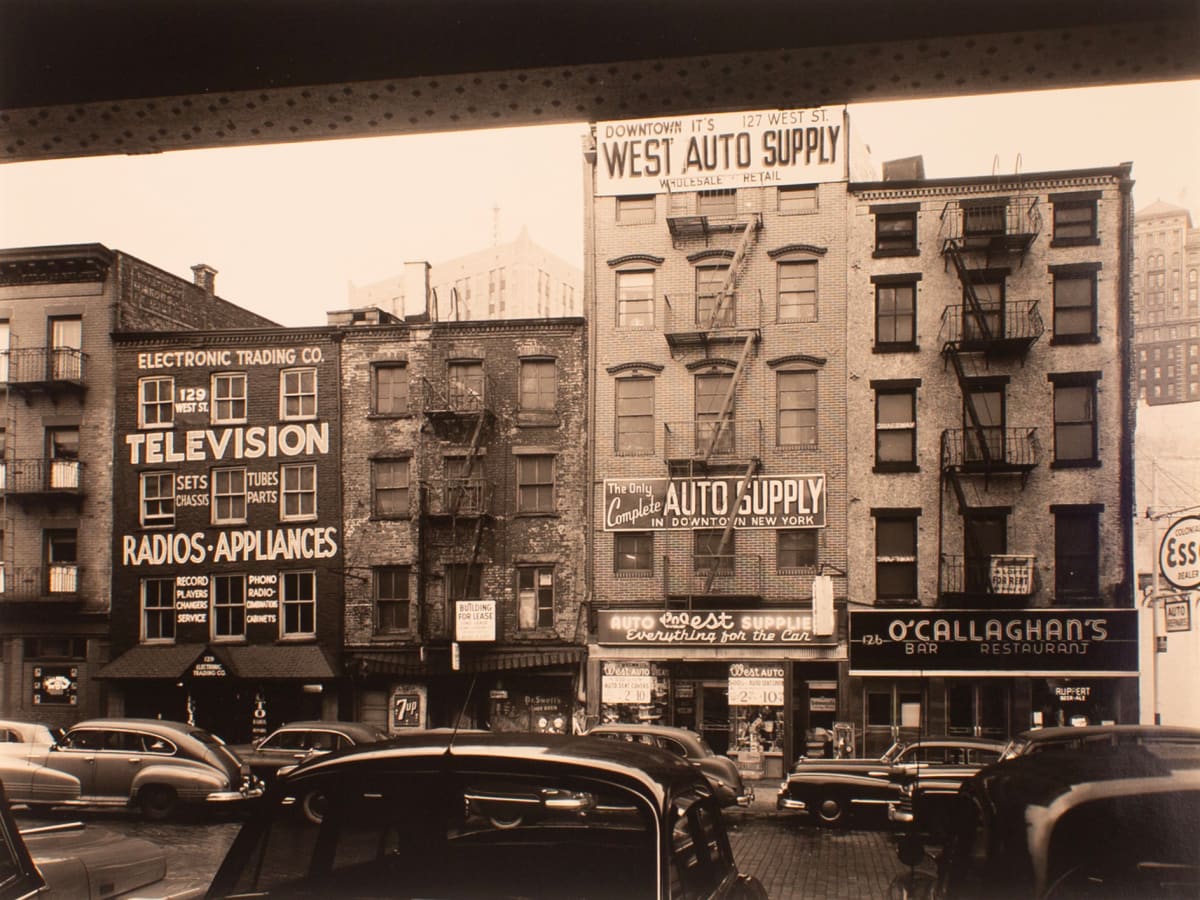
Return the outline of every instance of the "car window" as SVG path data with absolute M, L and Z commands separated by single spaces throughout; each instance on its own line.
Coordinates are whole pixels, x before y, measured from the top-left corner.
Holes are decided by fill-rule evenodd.
M 163 737 L 146 733 L 139 735 L 140 741 L 140 749 L 144 752 L 165 755 L 171 755 L 175 753 L 176 749 L 175 745 L 171 742 Z
M 671 897 L 702 898 L 711 896 L 733 868 L 732 858 L 721 832 L 719 817 L 706 800 L 696 795 L 680 798 L 673 809 L 671 875 Z
M 976 765 L 986 765 L 996 762 L 1000 757 L 1000 751 L 980 748 L 968 748 L 965 750 L 967 764 Z
M 0 729 L 0 742 L 11 743 L 23 743 L 21 735 L 16 732 L 9 729 Z
M 105 733 L 101 731 L 92 729 L 80 729 L 69 731 L 63 740 L 63 746 L 69 749 L 78 750 L 99 750 L 103 748 L 105 743 Z
M 329 752 L 339 748 L 341 744 L 341 736 L 330 732 L 313 731 L 309 735 L 308 745 L 306 749 L 322 752 Z
M 277 732 L 270 736 L 260 745 L 260 749 L 266 750 L 289 751 L 302 751 L 308 749 L 309 740 L 307 732 L 295 730 Z
M 686 747 L 678 741 L 667 737 L 661 737 L 660 742 L 662 747 L 672 753 L 684 759 L 688 759 L 688 752 Z

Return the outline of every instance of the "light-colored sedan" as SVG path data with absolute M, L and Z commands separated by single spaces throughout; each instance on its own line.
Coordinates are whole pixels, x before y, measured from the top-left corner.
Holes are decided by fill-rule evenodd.
M 32 808 L 47 808 L 58 805 L 78 805 L 82 787 L 78 778 L 68 773 L 49 768 L 45 764 L 48 754 L 56 742 L 54 731 L 43 724 L 0 720 L 0 781 L 12 803 L 26 805 Z

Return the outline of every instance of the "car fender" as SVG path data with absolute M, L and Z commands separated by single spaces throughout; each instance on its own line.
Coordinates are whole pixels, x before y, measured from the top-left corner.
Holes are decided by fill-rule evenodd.
M 0 780 L 12 803 L 40 802 L 66 802 L 79 799 L 82 784 L 76 776 L 23 759 L 0 759 Z
M 163 785 L 173 788 L 182 800 L 199 800 L 216 791 L 225 791 L 238 786 L 231 786 L 224 772 L 199 766 L 182 767 L 177 764 L 172 765 L 151 763 L 142 767 L 134 777 L 130 790 L 130 798 L 137 797 L 142 788 L 148 785 Z
M 833 772 L 831 773 L 793 773 L 788 779 L 788 792 L 794 796 L 813 796 L 829 790 L 835 790 L 851 793 L 855 796 L 884 797 L 898 794 L 900 789 L 885 777 L 871 777 L 866 774 L 843 773 Z

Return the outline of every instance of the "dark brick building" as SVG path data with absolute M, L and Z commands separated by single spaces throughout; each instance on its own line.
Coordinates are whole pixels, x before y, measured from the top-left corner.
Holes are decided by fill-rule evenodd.
M 4 399 L 4 421 L 0 426 L 0 512 L 0 715 L 64 725 L 105 710 L 104 690 L 95 673 L 109 656 L 110 573 L 112 568 L 114 385 L 116 366 L 111 335 L 116 332 L 264 327 L 273 323 L 214 295 L 215 270 L 205 265 L 195 266 L 195 284 L 173 276 L 125 253 L 96 244 L 85 244 L 0 250 L 0 386 Z
M 525 731 L 568 731 L 579 694 L 584 628 L 581 609 L 586 578 L 585 337 L 582 318 L 432 323 L 422 307 L 404 319 L 374 308 L 330 313 L 330 324 L 342 325 L 345 614 L 346 666 L 353 680 L 354 717 L 398 730 L 451 724 L 462 714 L 461 725 Z M 416 284 L 427 285 L 423 264 L 416 264 Z

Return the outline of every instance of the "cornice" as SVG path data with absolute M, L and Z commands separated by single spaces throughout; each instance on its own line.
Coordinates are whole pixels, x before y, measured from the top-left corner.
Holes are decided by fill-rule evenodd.
M 892 187 L 877 184 L 860 186 L 850 185 L 849 192 L 860 201 L 930 197 L 948 197 L 1004 193 L 1028 194 L 1073 188 L 1117 187 L 1119 183 L 1118 173 L 1107 170 L 1068 177 L 1057 177 L 1050 175 L 1032 175 L 1028 177 L 1011 177 L 987 181 L 940 181 L 899 183 Z
M 657 266 L 663 264 L 665 257 L 642 253 L 635 253 L 625 255 L 607 260 L 607 265 L 612 268 L 631 262 L 643 262 L 652 264 Z
M 612 376 L 623 372 L 647 370 L 657 374 L 662 372 L 666 366 L 660 364 L 645 362 L 627 362 L 608 367 L 605 371 Z
M 288 329 L 219 330 L 160 332 L 116 332 L 111 335 L 114 344 L 124 347 L 153 346 L 206 347 L 271 343 L 278 344 L 294 344 L 301 341 L 340 341 L 342 336 L 337 327 L 301 327 Z
M 707 358 L 686 364 L 685 368 L 689 371 L 695 371 L 700 369 L 714 366 L 728 368 L 736 368 L 737 364 L 736 360 L 725 358 Z
M 792 363 L 804 363 L 817 366 L 824 366 L 828 358 L 805 354 L 790 354 L 766 360 L 768 367 L 773 368 Z
M 774 259 L 788 253 L 801 252 L 824 256 L 828 252 L 828 248 L 815 245 L 800 243 L 795 243 L 768 250 L 767 254 L 769 258 Z
M 687 257 L 688 263 L 693 263 L 708 259 L 731 259 L 735 255 L 733 250 L 725 249 L 706 249 L 692 254 Z
M 106 278 L 110 267 L 110 260 L 98 255 L 81 255 L 58 258 L 15 260 L 0 261 L 0 287 L 25 286 L 41 284 L 89 283 L 103 282 Z

